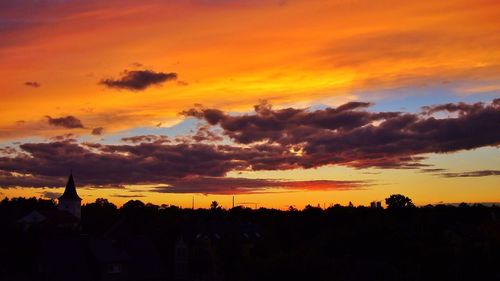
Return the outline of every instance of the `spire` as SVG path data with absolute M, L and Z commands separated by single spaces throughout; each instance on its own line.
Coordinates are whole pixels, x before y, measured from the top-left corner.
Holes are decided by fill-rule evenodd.
M 58 198 L 60 199 L 59 200 L 63 199 L 78 200 L 82 200 L 78 195 L 76 191 L 76 187 L 74 181 L 72 173 L 72 171 L 71 170 L 65 190 L 62 196 Z

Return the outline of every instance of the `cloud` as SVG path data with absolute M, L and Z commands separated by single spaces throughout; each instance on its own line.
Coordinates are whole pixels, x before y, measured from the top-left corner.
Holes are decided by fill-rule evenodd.
M 91 132 L 92 136 L 93 135 L 99 136 L 103 134 L 104 130 L 104 128 L 102 127 L 95 127 L 97 128 L 93 128 Z
M 366 110 L 368 103 L 348 103 L 335 108 L 316 110 L 288 108 L 276 110 L 266 103 L 256 105 L 254 114 L 232 115 L 216 109 L 194 108 L 183 113 L 206 121 L 201 127 L 203 133 L 171 140 L 163 135 L 148 135 L 123 138 L 124 144 L 80 143 L 72 139 L 57 139 L 46 142 L 20 143 L 11 154 L 6 149 L 0 158 L 0 186 L 61 187 L 71 167 L 76 174 L 80 186 L 99 187 L 134 185 L 168 185 L 156 191 L 175 192 L 225 193 L 266 192 L 267 188 L 319 190 L 359 187 L 359 182 L 323 181 L 290 182 L 279 180 L 255 180 L 225 177 L 230 172 L 245 171 L 306 169 L 330 165 L 341 165 L 360 169 L 369 168 L 420 169 L 424 172 L 442 172 L 422 163 L 427 153 L 447 153 L 486 146 L 496 146 L 500 144 L 500 99 L 489 103 L 435 105 L 424 109 L 421 113 L 381 112 L 371 112 Z M 457 116 L 438 119 L 428 114 L 429 110 L 461 111 Z M 227 141 L 219 142 L 217 135 L 226 137 Z M 485 172 L 467 174 L 477 176 Z
M 53 126 L 66 128 L 70 129 L 75 128 L 84 128 L 84 126 L 82 122 L 77 118 L 73 116 L 68 116 L 56 118 L 52 118 L 51 116 L 44 116 L 48 119 L 48 123 Z
M 38 88 L 42 85 L 38 82 L 34 81 L 28 81 L 23 84 L 26 86 L 36 88 Z
M 476 177 L 495 176 L 500 176 L 500 170 L 479 170 L 477 171 L 460 172 L 454 173 L 450 173 L 452 172 L 447 173 L 443 173 L 437 174 L 437 175 L 448 178 L 465 177 Z
M 271 179 L 257 179 L 243 178 L 221 177 L 189 177 L 187 178 L 175 180 L 170 182 L 168 187 L 158 187 L 152 190 L 156 192 L 173 193 L 192 193 L 215 194 L 252 194 L 285 191 L 302 191 L 307 190 L 311 191 L 318 190 L 345 190 L 360 189 L 368 185 L 365 181 L 346 181 L 324 180 L 300 181 L 295 181 Z
M 219 131 L 211 130 L 210 126 L 206 125 L 205 126 L 201 126 L 197 129 L 196 133 L 192 136 L 190 136 L 194 141 L 199 142 L 205 141 L 214 142 L 222 141 L 224 139 L 223 138 Z
M 74 134 L 69 133 L 67 134 L 59 135 L 52 137 L 49 138 L 49 140 L 54 141 L 60 141 L 64 140 L 71 141 L 76 141 L 76 139 L 78 136 Z
M 158 85 L 165 82 L 178 79 L 176 73 L 171 73 L 157 72 L 150 70 L 130 70 L 132 71 L 125 70 L 122 75 L 121 79 L 102 79 L 99 83 L 109 88 L 126 89 L 126 90 L 139 91 L 144 90 L 150 86 L 154 85 Z
M 15 148 L 10 146 L 6 146 L 4 147 L 0 147 L 0 156 L 1 154 L 8 155 L 16 155 L 18 152 L 19 151 Z
M 420 169 L 420 172 L 425 173 L 437 173 L 447 171 L 447 169 L 439 168 L 424 168 Z
M 40 188 L 50 188 L 63 187 L 68 177 L 47 176 L 13 173 L 9 172 L 0 170 L 0 187 L 3 188 L 31 187 Z
M 145 195 L 139 194 L 114 194 L 110 195 L 111 197 L 122 198 L 136 198 L 145 197 Z
M 343 190 L 363 187 L 366 183 L 359 181 L 294 181 L 259 179 L 225 178 L 227 171 L 249 169 L 253 159 L 257 159 L 262 152 L 256 149 L 249 149 L 226 146 L 216 147 L 206 144 L 179 144 L 143 143 L 132 145 L 79 144 L 71 141 L 61 141 L 48 143 L 25 143 L 20 146 L 24 154 L 11 157 L 0 157 L 0 170 L 3 174 L 0 178 L 0 187 L 62 187 L 68 172 L 68 167 L 72 168 L 80 186 L 98 187 L 103 188 L 123 185 L 146 184 L 160 184 L 169 186 L 156 188 L 156 192 L 180 193 L 193 192 L 211 194 L 233 194 L 265 192 L 271 187 L 285 190 Z M 265 161 L 267 165 L 273 165 L 272 160 L 279 155 L 269 155 Z
M 497 63 L 481 67 L 473 67 L 474 64 L 457 64 L 452 67 L 429 65 L 429 59 L 436 61 L 445 58 L 437 55 L 447 51 L 446 61 L 451 61 L 472 59 L 471 54 L 497 53 L 493 46 L 498 42 L 498 38 L 486 36 L 486 32 L 479 30 L 472 32 L 459 32 L 448 30 L 446 26 L 430 29 L 416 25 L 408 29 L 397 28 L 357 33 L 334 40 L 322 50 L 313 55 L 320 57 L 322 62 L 336 69 L 349 69 L 357 72 L 358 87 L 380 87 L 399 88 L 405 85 L 439 85 L 443 80 L 454 81 L 473 80 L 489 82 L 496 81 Z M 479 41 L 484 43 L 480 46 L 475 43 Z M 374 73 L 373 69 L 380 70 Z
M 196 143 L 173 143 L 153 142 L 118 145 L 108 145 L 96 143 L 78 143 L 71 140 L 63 140 L 41 143 L 24 143 L 19 146 L 19 153 L 0 157 L 0 170 L 11 174 L 8 178 L 0 179 L 0 186 L 4 187 L 21 186 L 43 187 L 48 186 L 62 186 L 60 179 L 64 179 L 68 173 L 68 169 L 72 168 L 79 179 L 80 186 L 98 186 L 103 187 L 121 185 L 148 184 L 169 184 L 179 179 L 191 177 L 224 177 L 229 171 L 291 169 L 301 167 L 297 164 L 301 159 L 277 146 L 264 145 L 252 147 L 243 147 L 228 145 L 219 145 Z M 14 174 L 21 176 L 15 178 Z
M 287 150 L 300 152 L 300 159 L 292 164 L 305 168 L 309 168 L 332 164 L 337 164 L 359 168 L 377 167 L 382 168 L 417 168 L 426 166 L 420 162 L 425 158 L 421 155 L 427 153 L 446 153 L 486 146 L 497 146 L 500 142 L 500 99 L 495 99 L 490 104 L 481 103 L 467 104 L 463 103 L 436 105 L 423 108 L 422 112 L 413 114 L 400 112 L 372 112 L 365 110 L 369 103 L 352 102 L 333 108 L 315 110 L 288 108 L 276 110 L 266 103 L 255 106 L 255 112 L 251 114 L 231 115 L 217 109 L 195 108 L 182 112 L 182 114 L 204 120 L 208 125 L 222 127 L 223 134 L 238 144 L 247 145 L 255 145 L 261 143 L 280 146 Z M 458 117 L 436 118 L 430 115 L 440 111 L 458 113 Z
M 145 66 L 141 63 L 137 62 L 134 62 L 130 64 L 131 67 L 140 68 L 140 67 L 144 67 Z
M 45 191 L 43 192 L 41 192 L 42 197 L 48 199 L 58 199 L 62 194 L 57 192 Z
M 55 141 L 46 143 L 25 143 L 20 145 L 21 155 L 14 155 L 10 157 L 0 157 L 0 170 L 6 171 L 22 175 L 36 175 L 42 177 L 66 177 L 70 166 L 79 175 L 80 184 L 88 186 L 97 185 L 101 186 L 110 185 L 137 184 L 161 184 L 173 179 L 194 175 L 205 176 L 224 176 L 228 171 L 240 169 L 249 165 L 235 159 L 247 158 L 251 156 L 237 148 L 229 147 L 220 148 L 209 145 L 193 144 L 180 144 L 170 145 L 159 143 L 142 143 L 130 145 L 105 145 L 93 143 L 87 143 L 81 144 L 69 141 Z M 21 184 L 27 186 L 47 186 L 53 183 L 38 183 L 31 185 L 19 177 Z M 4 182 L 0 180 L 0 186 L 5 186 Z M 13 186 L 9 181 L 7 186 Z M 11 176 L 8 181 L 14 180 Z
M 126 137 L 122 138 L 121 141 L 126 142 L 135 143 L 133 144 L 140 143 L 158 143 L 158 144 L 170 142 L 168 136 L 162 135 L 138 135 L 140 136 Z

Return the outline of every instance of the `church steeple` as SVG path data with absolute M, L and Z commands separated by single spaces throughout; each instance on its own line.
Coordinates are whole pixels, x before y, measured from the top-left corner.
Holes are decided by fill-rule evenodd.
M 65 211 L 73 215 L 78 218 L 82 217 L 81 216 L 81 199 L 78 195 L 76 191 L 76 186 L 73 177 L 72 171 L 71 171 L 63 194 L 58 199 L 58 210 Z
M 74 181 L 72 173 L 72 171 L 71 170 L 65 190 L 62 196 L 58 198 L 60 199 L 58 200 L 65 199 L 78 200 L 82 200 L 78 195 L 76 191 L 76 187 Z

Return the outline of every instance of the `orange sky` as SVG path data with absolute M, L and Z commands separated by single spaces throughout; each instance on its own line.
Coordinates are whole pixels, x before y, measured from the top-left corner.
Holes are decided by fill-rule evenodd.
M 112 143 L 124 134 L 139 134 L 146 128 L 182 126 L 183 117 L 177 114 L 197 104 L 230 112 L 248 112 L 261 100 L 268 100 L 275 108 L 294 107 L 335 106 L 354 100 L 374 102 L 382 110 L 418 110 L 418 106 L 460 101 L 471 102 L 488 102 L 500 95 L 500 4 L 496 1 L 368 1 L 358 0 L 328 1 L 314 0 L 238 1 L 210 0 L 138 1 L 23 1 L 0 4 L 0 146 L 12 146 L 13 142 L 49 141 L 50 137 L 70 133 L 77 135 L 79 140 Z M 233 172 L 235 177 L 272 178 L 300 180 L 370 180 L 372 184 L 356 191 L 299 191 L 271 194 L 241 195 L 245 201 L 278 208 L 288 205 L 322 204 L 355 202 L 361 204 L 383 199 L 392 193 L 405 193 L 419 203 L 474 201 L 500 201 L 499 176 L 460 178 L 442 178 L 412 170 L 371 169 L 373 174 L 364 174 L 364 170 L 333 166 L 324 166 L 313 170 Z M 498 146 L 448 154 L 431 154 L 427 163 L 454 172 L 498 169 L 500 162 Z M 178 73 L 178 79 L 137 91 L 110 89 L 98 83 L 103 79 L 117 79 L 125 69 Z M 143 201 L 190 206 L 192 195 L 105 189 L 80 190 L 87 202 L 103 195 L 120 204 L 131 198 L 111 196 L 140 194 Z M 52 126 L 47 123 L 46 117 L 77 116 L 86 127 L 71 129 Z M 0 196 L 39 195 L 41 189 L 22 187 L 0 190 Z M 197 195 L 201 206 L 207 206 L 214 197 L 227 206 L 231 196 Z M 91 136 L 91 129 L 104 127 L 104 136 Z M 40 87 L 25 86 L 26 81 L 37 81 Z M 60 192 L 59 188 L 42 190 Z M 136 191 L 143 187 L 128 187 Z M 78 171 L 74 173 L 78 185 Z

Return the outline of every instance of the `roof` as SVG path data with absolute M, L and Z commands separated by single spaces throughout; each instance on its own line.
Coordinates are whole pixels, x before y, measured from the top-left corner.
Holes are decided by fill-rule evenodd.
M 82 200 L 78 195 L 76 191 L 76 187 L 74 181 L 72 173 L 71 172 L 66 186 L 63 195 L 59 197 L 59 200 L 62 199 L 78 200 Z
M 80 221 L 76 217 L 66 212 L 60 211 L 55 209 L 53 210 L 44 210 L 38 209 L 32 211 L 18 220 L 17 222 L 20 223 L 36 224 L 40 223 L 55 224 L 68 224 L 77 223 Z

